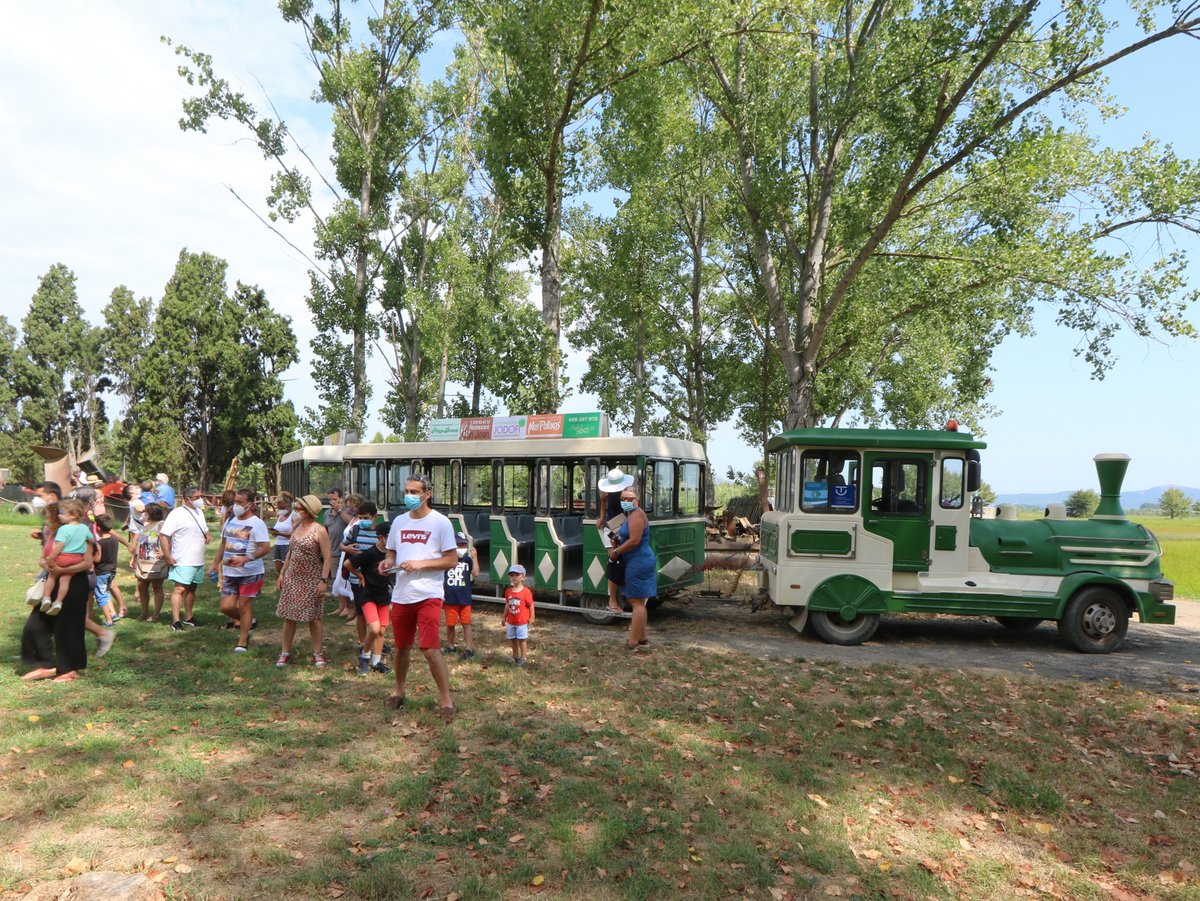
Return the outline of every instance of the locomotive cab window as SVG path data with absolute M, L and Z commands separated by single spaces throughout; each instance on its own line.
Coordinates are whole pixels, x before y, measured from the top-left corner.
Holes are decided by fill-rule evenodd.
M 926 510 L 928 468 L 925 462 L 920 460 L 875 458 L 871 466 L 871 507 L 878 513 L 890 515 L 922 515 Z
M 801 459 L 801 511 L 811 513 L 855 513 L 858 506 L 858 485 L 859 458 L 856 452 L 841 451 L 809 450 L 804 453 Z
M 942 459 L 940 478 L 939 503 L 942 509 L 960 509 L 964 502 L 964 484 L 965 462 L 962 458 L 952 458 Z

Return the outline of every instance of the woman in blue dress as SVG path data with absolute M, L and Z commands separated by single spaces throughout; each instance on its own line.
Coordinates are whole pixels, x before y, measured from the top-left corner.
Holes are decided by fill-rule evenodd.
M 624 647 L 630 651 L 648 645 L 646 599 L 657 596 L 657 560 L 650 546 L 649 524 L 645 512 L 640 508 L 636 489 L 631 486 L 623 489 L 620 495 L 620 505 L 627 518 L 618 531 L 619 543 L 608 551 L 610 561 L 620 559 L 624 565 L 624 594 L 632 609 L 632 617 L 628 639 Z

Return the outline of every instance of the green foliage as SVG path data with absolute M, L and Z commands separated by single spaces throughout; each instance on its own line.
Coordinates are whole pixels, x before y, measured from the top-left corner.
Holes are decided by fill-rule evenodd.
M 1159 499 L 1158 505 L 1162 513 L 1170 519 L 1185 517 L 1192 512 L 1192 503 L 1182 490 L 1175 487 L 1170 487 L 1163 492 Z
M 272 311 L 262 290 L 239 283 L 231 297 L 225 288 L 226 263 L 208 254 L 183 251 L 156 311 L 149 345 L 131 386 L 138 399 L 132 409 L 131 445 L 139 450 L 133 461 L 135 468 L 150 472 L 159 467 L 209 485 L 215 473 L 223 473 L 235 455 L 245 463 L 277 464 L 281 455 L 295 446 L 296 417 L 290 403 L 284 403 L 280 374 L 296 361 L 298 350 L 288 319 Z
M 1070 494 L 1065 502 L 1066 513 L 1069 517 L 1078 518 L 1086 518 L 1091 516 L 1098 507 L 1100 499 L 1098 494 L 1092 489 L 1079 489 Z

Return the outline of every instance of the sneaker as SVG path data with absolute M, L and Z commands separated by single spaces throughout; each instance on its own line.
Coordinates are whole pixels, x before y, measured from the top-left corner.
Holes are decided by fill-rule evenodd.
M 258 623 L 257 619 L 252 619 L 252 622 L 250 627 L 250 631 L 254 631 L 257 627 Z
M 280 669 L 285 668 L 288 664 L 290 660 L 290 653 L 285 652 L 281 652 L 278 657 L 275 666 Z
M 471 659 L 475 657 L 475 651 L 472 649 L 465 649 L 461 655 L 463 659 Z
M 39 601 L 39 609 L 43 612 L 47 612 L 54 602 L 53 598 L 49 596 L 44 596 Z
M 246 653 L 248 650 L 248 646 L 236 645 L 233 650 L 234 653 Z
M 313 655 L 314 667 L 323 668 L 327 666 L 327 661 L 323 653 L 316 653 Z
M 371 666 L 371 671 L 383 675 L 390 675 L 393 671 L 393 669 L 381 661 Z
M 173 621 L 170 626 L 170 630 L 173 632 L 184 632 L 184 625 L 179 621 Z
M 194 618 L 195 617 L 180 621 L 183 628 L 192 629 L 197 628 L 199 624 L 197 622 Z
M 442 653 L 446 654 L 450 654 L 457 653 L 457 647 L 453 645 L 442 646 Z
M 98 637 L 96 656 L 97 658 L 102 657 L 111 649 L 115 640 L 115 634 L 110 630 L 99 636 Z
M 371 668 L 369 658 L 368 656 L 360 656 L 358 660 L 357 673 L 360 676 L 365 676 L 369 674 Z
M 527 658 L 516 658 L 514 662 L 516 666 L 521 667 L 525 667 L 528 663 Z
M 62 609 L 62 603 L 58 601 L 53 601 L 48 608 L 44 610 L 47 616 L 58 616 Z
M 381 654 L 384 656 L 391 656 L 394 652 L 394 648 L 390 645 L 385 644 L 382 649 Z

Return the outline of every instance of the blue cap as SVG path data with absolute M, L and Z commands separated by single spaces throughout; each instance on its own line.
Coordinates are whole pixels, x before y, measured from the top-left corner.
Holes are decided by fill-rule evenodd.
M 518 574 L 522 576 L 526 575 L 526 570 L 522 565 L 518 564 L 514 564 L 509 568 L 508 573 L 511 574 Z
M 467 536 L 462 532 L 460 531 L 455 533 L 456 543 L 461 544 L 468 544 L 469 542 Z

